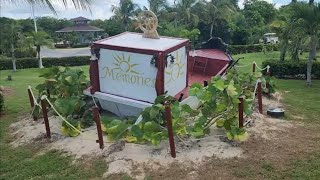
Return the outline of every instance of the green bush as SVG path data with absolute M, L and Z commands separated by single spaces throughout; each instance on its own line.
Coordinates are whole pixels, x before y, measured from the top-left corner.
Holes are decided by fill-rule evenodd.
M 78 48 L 89 47 L 90 44 L 88 43 L 84 44 L 82 44 L 74 45 L 70 46 L 73 48 Z
M 72 57 L 52 58 L 43 58 L 43 65 L 44 67 L 63 66 L 74 66 L 89 65 L 89 62 L 90 56 L 76 56 Z M 38 67 L 38 59 L 36 58 L 21 58 L 16 60 L 17 69 L 36 68 Z M 12 69 L 12 63 L 11 59 L 0 59 L 0 70 Z
M 32 57 L 36 57 L 37 53 L 35 49 L 29 48 L 31 49 L 23 50 L 16 50 L 15 53 L 15 57 L 18 58 L 23 58 Z
M 54 44 L 55 48 L 67 48 L 71 46 L 68 44 L 55 44 L 55 46 Z
M 234 55 L 235 54 L 252 53 L 255 52 L 272 51 L 278 51 L 279 49 L 279 45 L 277 44 L 257 44 L 253 45 L 231 45 L 228 47 L 228 51 L 232 54 Z
M 262 66 L 265 67 L 270 64 L 270 69 L 271 75 L 277 77 L 277 78 L 290 79 L 305 79 L 306 77 L 307 68 L 306 61 L 294 62 L 287 61 L 283 62 L 283 63 L 278 60 L 267 60 L 262 63 Z M 312 67 L 312 78 L 315 79 L 320 79 L 320 62 L 318 61 L 314 61 Z

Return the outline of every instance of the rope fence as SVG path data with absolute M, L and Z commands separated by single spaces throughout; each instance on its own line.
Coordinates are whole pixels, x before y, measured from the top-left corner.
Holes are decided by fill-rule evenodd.
M 258 66 L 258 65 L 254 60 L 253 62 L 248 64 L 242 65 L 234 65 L 234 67 L 241 68 L 250 66 L 254 67 L 252 69 L 254 70 L 252 70 L 254 73 L 256 68 L 260 70 L 260 71 L 267 70 L 267 73 L 270 73 L 270 66 L 268 65 L 264 68 Z

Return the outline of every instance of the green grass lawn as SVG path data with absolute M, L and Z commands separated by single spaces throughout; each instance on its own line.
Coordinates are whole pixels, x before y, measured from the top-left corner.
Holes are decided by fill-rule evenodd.
M 106 169 L 106 165 L 103 159 L 94 158 L 91 160 L 80 160 L 73 164 L 73 157 L 68 157 L 57 151 L 50 151 L 44 154 L 39 153 L 41 150 L 41 146 L 37 145 L 36 146 L 32 145 L 22 146 L 18 148 L 12 148 L 7 144 L 12 140 L 8 132 L 7 134 L 8 127 L 11 123 L 17 121 L 20 116 L 26 116 L 31 110 L 28 99 L 27 90 L 28 85 L 34 87 L 43 81 L 42 79 L 38 77 L 42 70 L 38 69 L 24 69 L 14 73 L 10 70 L 0 71 L 0 84 L 10 90 L 5 98 L 5 115 L 1 116 L 0 125 L 0 152 L 1 156 L 0 171 L 0 179 L 88 179 L 101 178 Z M 13 81 L 7 81 L 6 79 L 8 75 L 12 75 Z M 88 71 L 88 67 L 82 67 L 84 70 Z
M 107 166 L 102 159 L 95 159 L 87 161 L 81 160 L 73 164 L 73 157 L 67 157 L 58 151 L 51 151 L 44 154 L 38 153 L 41 151 L 41 147 L 29 145 L 16 148 L 10 147 L 8 143 L 12 140 L 7 130 L 9 125 L 17 120 L 19 116 L 26 116 L 31 111 L 27 94 L 27 88 L 29 84 L 33 87 L 42 82 L 42 79 L 38 77 L 42 70 L 38 69 L 25 69 L 14 73 L 10 70 L 0 71 L 0 85 L 10 88 L 10 92 L 5 98 L 6 114 L 0 118 L 0 151 L 1 155 L 0 172 L 0 179 L 93 179 L 97 179 L 101 178 Z M 313 81 L 313 86 L 309 88 L 305 86 L 305 81 L 301 80 L 277 80 L 278 90 L 283 93 L 285 108 L 289 119 L 310 123 L 320 123 L 320 80 Z M 283 178 L 290 179 L 320 179 L 320 152 L 309 159 L 298 159 L 288 163 L 293 166 Z M 278 58 L 279 52 L 270 52 L 266 54 L 260 53 L 241 54 L 234 56 L 235 59 L 239 57 L 243 57 L 246 59 L 240 60 L 240 65 L 251 64 L 254 60 L 260 67 L 263 60 L 271 58 Z M 240 69 L 243 72 L 251 72 L 252 66 Z M 13 81 L 6 81 L 7 75 L 12 75 Z M 82 66 L 83 69 L 88 73 L 88 66 Z

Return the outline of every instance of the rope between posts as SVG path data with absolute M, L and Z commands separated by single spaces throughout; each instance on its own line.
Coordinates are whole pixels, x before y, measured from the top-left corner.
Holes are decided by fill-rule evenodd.
M 53 105 L 47 97 L 48 96 L 43 95 L 41 98 L 41 99 L 45 99 L 49 104 L 51 107 L 63 121 L 66 123 L 76 131 L 81 134 L 83 135 L 83 133 L 67 121 L 54 107 Z
M 42 108 L 38 103 L 35 98 L 32 90 L 32 88 L 29 84 L 28 89 L 29 89 L 34 103 L 34 107 L 33 107 L 31 112 L 30 117 L 31 118 L 35 110 L 36 106 L 38 106 L 41 110 Z
M 28 88 L 30 91 L 35 105 L 40 107 L 41 108 L 40 104 L 37 103 L 39 102 L 37 102 L 33 93 L 32 88 L 30 85 Z
M 257 79 L 255 87 L 253 94 L 253 103 L 255 101 L 257 88 L 258 87 L 258 83 L 262 81 L 261 80 L 260 78 L 258 79 Z
M 255 64 L 255 65 L 257 68 L 258 69 L 262 71 L 264 70 L 268 70 L 266 71 L 269 72 L 270 66 L 268 65 L 264 68 L 259 67 L 257 63 L 254 61 L 253 62 L 245 65 L 234 65 L 234 67 L 239 67 L 240 68 L 249 66 L 253 64 Z

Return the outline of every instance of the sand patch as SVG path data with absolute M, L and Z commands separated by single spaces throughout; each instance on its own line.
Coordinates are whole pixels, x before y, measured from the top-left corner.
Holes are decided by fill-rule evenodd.
M 182 166 L 186 169 L 189 167 L 198 168 L 209 159 L 213 157 L 223 160 L 223 159 L 238 158 L 240 157 L 245 158 L 244 152 L 242 148 L 246 143 L 239 145 L 238 143 L 226 140 L 224 130 L 212 127 L 209 135 L 200 139 L 186 139 L 180 140 L 179 138 L 175 138 L 177 154 L 177 158 L 173 159 L 170 155 L 168 142 L 164 141 L 157 147 L 150 145 L 141 144 L 123 143 L 120 141 L 115 143 L 107 142 L 107 137 L 104 135 L 105 145 L 104 151 L 99 149 L 99 145 L 95 142 L 97 138 L 97 133 L 95 125 L 83 130 L 83 134 L 76 137 L 66 137 L 60 133 L 61 121 L 56 117 L 50 117 L 49 119 L 52 135 L 52 139 L 48 141 L 45 137 L 45 127 L 42 120 L 35 121 L 29 118 L 22 119 L 18 122 L 11 125 L 10 130 L 15 140 L 10 144 L 15 147 L 35 142 L 46 143 L 46 150 L 51 149 L 57 149 L 73 155 L 77 158 L 85 156 L 97 156 L 105 159 L 108 164 L 108 168 L 103 176 L 106 177 L 116 174 L 128 174 L 138 179 L 143 179 L 145 176 L 145 172 L 157 171 L 173 165 Z M 290 131 L 295 125 L 285 120 L 272 118 L 255 113 L 248 119 L 252 120 L 251 127 L 248 127 L 249 136 L 256 137 L 260 137 L 266 140 L 273 140 L 279 138 L 279 133 Z M 274 106 L 276 104 L 279 108 L 279 102 L 271 99 L 264 98 L 264 107 Z M 191 179 L 197 179 L 199 176 L 196 171 L 192 171 L 188 177 Z

